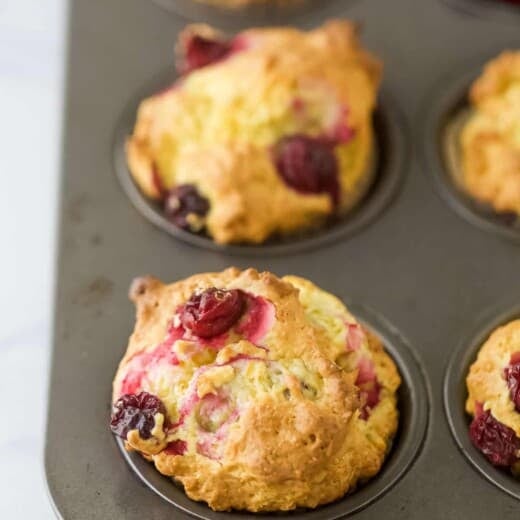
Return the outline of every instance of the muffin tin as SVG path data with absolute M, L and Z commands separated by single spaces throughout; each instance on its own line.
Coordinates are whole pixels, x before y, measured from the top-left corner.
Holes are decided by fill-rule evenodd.
M 442 153 L 442 132 L 477 70 L 468 71 L 468 58 L 479 67 L 505 47 L 520 47 L 519 25 L 512 18 L 503 23 L 492 14 L 479 17 L 461 16 L 440 1 L 396 0 L 388 4 L 375 0 L 320 2 L 320 9 L 295 11 L 286 21 L 308 28 L 333 16 L 347 16 L 363 23 L 365 45 L 381 57 L 385 65 L 383 93 L 376 121 L 381 166 L 375 190 L 348 222 L 293 243 L 244 248 L 201 247 L 164 232 L 135 210 L 116 178 L 116 171 L 128 190 L 121 162 L 121 143 L 140 89 L 155 87 L 149 81 L 173 64 L 173 43 L 187 20 L 160 8 L 149 0 L 71 0 L 64 146 L 56 314 L 45 458 L 48 486 L 58 517 L 91 519 L 256 518 L 238 513 L 213 513 L 204 505 L 191 502 L 144 461 L 131 456 L 129 466 L 107 426 L 110 409 L 111 381 L 133 325 L 133 308 L 126 296 L 132 277 L 149 273 L 169 282 L 199 272 L 220 270 L 231 265 L 269 270 L 279 275 L 291 273 L 304 276 L 346 301 L 357 316 L 381 335 L 401 370 L 404 382 L 399 396 L 402 418 L 400 430 L 382 473 L 350 496 L 315 511 L 259 516 L 327 519 L 348 516 L 365 520 L 380 515 L 386 519 L 455 517 L 517 519 L 520 483 L 491 467 L 467 442 L 463 379 L 480 340 L 466 331 L 488 328 L 518 313 L 520 251 L 517 240 L 503 239 L 485 230 L 473 219 L 460 219 L 437 193 L 452 189 Z M 259 22 L 243 12 L 244 18 L 234 18 L 230 25 L 253 25 Z M 276 23 L 279 14 L 267 15 L 264 23 Z M 443 380 L 449 422 L 443 411 Z

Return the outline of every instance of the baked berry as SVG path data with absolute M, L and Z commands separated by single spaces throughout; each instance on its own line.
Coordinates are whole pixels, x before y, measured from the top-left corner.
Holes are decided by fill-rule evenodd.
M 476 415 L 471 424 L 469 432 L 471 440 L 475 447 L 481 451 L 493 465 L 503 467 L 510 467 L 518 461 L 520 456 L 520 440 L 512 429 L 497 420 L 492 416 L 490 411 L 486 410 Z
M 193 34 L 183 42 L 182 57 L 178 66 L 179 73 L 186 74 L 221 60 L 228 56 L 232 49 L 232 43 L 222 39 L 214 39 L 205 37 L 197 34 Z
M 190 331 L 197 336 L 204 338 L 208 338 L 220 335 L 229 330 L 239 319 L 242 315 L 245 309 L 246 298 L 244 293 L 239 290 L 224 290 L 215 288 L 211 288 L 202 292 L 193 294 L 191 298 L 179 311 L 181 322 L 184 328 Z
M 297 191 L 307 194 L 315 194 L 328 193 L 336 206 L 339 200 L 338 162 L 334 153 L 333 143 L 321 139 L 299 134 L 286 137 L 279 141 L 274 150 L 274 161 L 278 172 L 286 184 Z
M 171 442 L 170 442 L 164 450 L 164 452 L 170 455 L 174 455 L 181 456 L 187 451 L 187 445 L 186 441 L 182 440 L 175 440 Z
M 170 221 L 180 228 L 196 232 L 200 231 L 205 226 L 205 217 L 209 209 L 209 203 L 207 199 L 200 194 L 195 186 L 190 184 L 183 184 L 175 187 L 169 191 L 165 198 L 164 205 L 164 210 L 165 214 Z
M 510 363 L 504 370 L 504 376 L 506 380 L 510 393 L 510 397 L 514 404 L 517 411 L 520 412 L 520 352 L 516 352 L 511 356 Z
M 112 432 L 125 440 L 129 431 L 137 429 L 141 438 L 145 440 L 151 437 L 151 433 L 155 425 L 155 415 L 161 412 L 166 418 L 166 410 L 164 405 L 159 398 L 146 392 L 142 392 L 136 395 L 132 394 L 123 395 L 113 406 L 110 425 Z

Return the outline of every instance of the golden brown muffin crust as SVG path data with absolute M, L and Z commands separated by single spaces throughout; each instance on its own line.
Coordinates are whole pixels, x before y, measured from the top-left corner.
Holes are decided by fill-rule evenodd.
M 194 389 L 200 398 L 225 391 L 236 410 L 221 428 L 207 430 L 204 416 L 189 412 L 183 424 L 144 441 L 134 429 L 127 437 L 127 448 L 137 450 L 154 463 L 160 472 L 180 482 L 191 499 L 206 501 L 214 510 L 245 509 L 252 511 L 273 511 L 316 506 L 336 499 L 379 471 L 397 427 L 396 391 L 400 381 L 396 368 L 375 337 L 367 338 L 356 321 L 338 300 L 303 279 L 292 277 L 279 278 L 269 273 L 231 268 L 222 272 L 197 275 L 168 286 L 151 277 L 140 278 L 133 283 L 129 295 L 136 305 L 137 321 L 126 352 L 114 380 L 114 402 L 118 399 L 135 373 L 144 370 L 145 375 L 136 391 L 146 391 L 160 398 L 165 405 L 171 424 L 178 420 L 180 411 Z M 157 346 L 163 345 L 178 309 L 196 292 L 213 287 L 241 290 L 273 306 L 273 318 L 261 337 L 248 338 L 233 328 L 218 347 L 204 347 L 197 338 L 177 339 L 168 352 L 174 352 L 182 362 L 174 366 L 156 358 Z M 359 417 L 363 398 L 355 384 L 358 377 L 357 360 L 369 359 L 382 386 L 379 402 L 364 420 Z M 336 338 L 343 337 L 341 350 L 349 351 L 347 336 L 352 327 L 356 333 L 351 367 L 337 365 Z M 337 309 L 341 329 L 333 342 L 324 325 L 331 305 Z M 181 455 L 164 450 L 165 446 L 180 440 L 186 443 L 187 451 Z

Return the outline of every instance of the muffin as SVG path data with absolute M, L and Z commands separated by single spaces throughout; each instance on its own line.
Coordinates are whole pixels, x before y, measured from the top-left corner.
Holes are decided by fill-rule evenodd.
M 360 46 L 355 25 L 347 21 L 332 21 L 319 28 L 308 32 L 287 28 L 249 29 L 230 39 L 205 24 L 188 26 L 180 35 L 177 47 L 177 67 L 180 77 L 170 88 L 143 101 L 140 105 L 134 130 L 127 142 L 127 160 L 131 174 L 144 194 L 161 204 L 168 219 L 186 231 L 207 233 L 217 243 L 262 243 L 270 237 L 288 235 L 321 226 L 333 217 L 345 214 L 357 204 L 369 189 L 373 175 L 373 139 L 372 118 L 381 71 L 380 63 Z
M 479 351 L 477 359 L 471 367 L 467 379 L 468 398 L 466 404 L 466 411 L 474 417 L 470 427 L 470 437 L 473 443 L 487 458 L 492 464 L 498 467 L 509 468 L 515 476 L 520 477 L 520 320 L 515 320 L 495 330 Z
M 339 498 L 379 472 L 398 426 L 396 392 L 401 380 L 393 362 L 384 351 L 379 340 L 366 332 L 339 300 L 304 279 L 293 277 L 278 278 L 270 273 L 231 268 L 219 273 L 200 274 L 167 286 L 152 277 L 136 279 L 129 293 L 137 308 L 137 323 L 113 383 L 112 431 L 124 439 L 127 450 L 135 450 L 154 463 L 158 471 L 180 483 L 191 499 L 205 502 L 214 510 L 284 511 L 300 507 L 313 508 Z
M 482 75 L 474 83 L 470 92 L 470 99 L 472 106 L 472 112 L 461 134 L 462 154 L 462 180 L 464 188 L 474 198 L 490 206 L 498 213 L 513 214 L 516 218 L 520 213 L 520 51 L 506 51 L 487 64 Z

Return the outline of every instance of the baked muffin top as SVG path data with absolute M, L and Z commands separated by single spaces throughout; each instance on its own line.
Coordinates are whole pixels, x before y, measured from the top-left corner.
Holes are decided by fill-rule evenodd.
M 191 499 L 206 501 L 215 510 L 242 509 L 252 511 L 273 511 L 315 506 L 333 501 L 379 471 L 397 427 L 396 391 L 400 380 L 395 366 L 374 337 L 370 342 L 362 328 L 339 301 L 303 279 L 292 277 L 280 279 L 271 274 L 231 268 L 221 273 L 200 274 L 167 286 L 152 278 L 137 279 L 130 293 L 137 306 L 137 322 L 128 347 L 114 380 L 112 431 L 125 439 L 126 446 L 153 461 L 158 470 L 180 482 Z
M 514 472 L 520 475 L 520 320 L 515 320 L 494 331 L 479 351 L 477 359 L 470 369 L 467 379 L 468 396 L 466 404 L 466 411 L 475 417 L 470 429 L 470 435 L 474 443 L 495 466 L 511 467 Z
M 520 216 L 520 51 L 505 51 L 485 66 L 482 76 L 474 82 L 470 92 L 470 100 L 474 110 L 462 132 L 463 170 L 463 182 L 466 189 L 473 197 L 493 207 L 495 211 L 502 213 L 513 213 Z
M 166 214 L 176 225 L 195 232 L 203 229 L 218 243 L 261 243 L 271 236 L 288 234 L 321 225 L 330 216 L 346 212 L 358 203 L 371 184 L 372 120 L 381 67 L 377 60 L 361 48 L 355 26 L 350 22 L 336 20 L 309 32 L 288 28 L 249 29 L 230 39 L 206 25 L 188 26 L 179 37 L 177 66 L 182 76 L 172 87 L 143 101 L 140 106 L 134 131 L 127 144 L 128 165 L 135 180 L 146 196 L 162 200 Z

